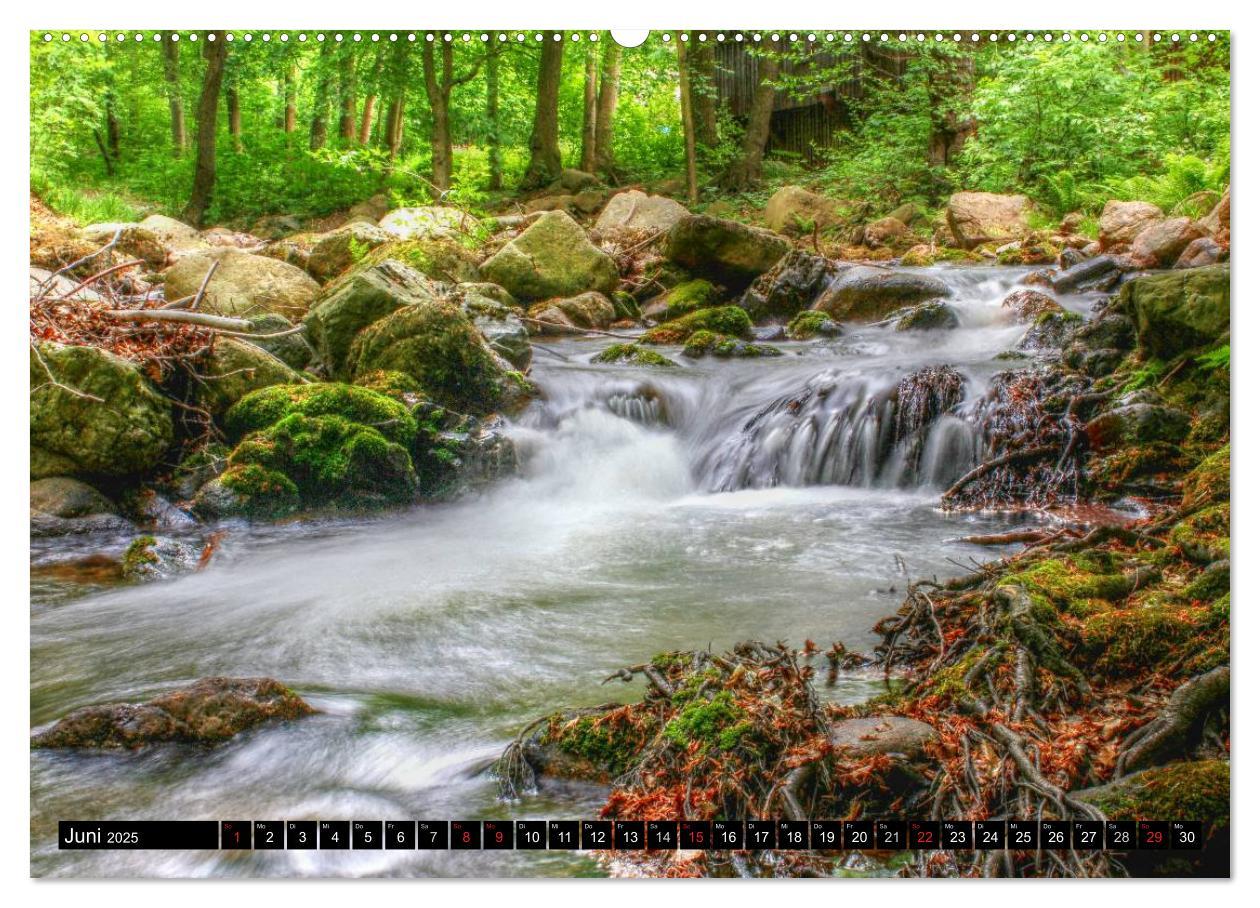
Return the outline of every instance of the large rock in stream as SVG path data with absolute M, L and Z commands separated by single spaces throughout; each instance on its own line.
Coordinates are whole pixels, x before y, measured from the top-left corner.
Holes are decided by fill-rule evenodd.
M 141 704 L 115 704 L 86 707 L 73 712 L 48 729 L 32 736 L 31 746 L 37 748 L 134 748 L 161 742 L 217 743 L 229 739 L 242 731 L 271 720 L 290 720 L 313 714 L 315 710 L 293 691 L 272 678 L 233 678 L 217 677 L 204 679 Z
M 132 523 L 118 514 L 116 506 L 95 488 L 81 481 L 67 477 L 50 477 L 31 482 L 29 489 L 30 531 L 32 536 L 50 536 L 96 532 L 118 532 L 132 529 Z
M 30 348 L 30 471 L 32 480 L 59 475 L 82 476 L 130 476 L 144 473 L 156 467 L 173 440 L 174 428 L 170 403 L 149 383 L 137 366 L 99 348 L 45 343 Z
M 1210 344 L 1227 342 L 1230 328 L 1230 275 L 1228 265 L 1219 265 L 1155 274 L 1139 277 L 1124 285 L 1117 301 L 1117 309 L 1128 313 L 1135 323 L 1139 349 L 1148 356 L 1166 360 L 1186 351 Z
M 842 266 L 842 268 L 811 308 L 824 312 L 836 322 L 855 320 L 877 320 L 887 317 L 897 310 L 923 302 L 950 296 L 952 291 L 944 282 L 932 275 L 865 265 Z
M 756 279 L 739 302 L 755 321 L 767 317 L 790 317 L 809 307 L 827 289 L 842 267 L 827 258 L 800 250 L 791 250 L 772 269 Z
M 590 290 L 609 292 L 615 288 L 619 279 L 618 269 L 613 259 L 590 242 L 582 228 L 568 215 L 560 211 L 551 211 L 542 215 L 520 234 L 482 264 L 481 270 L 486 280 L 499 284 L 515 297 L 522 300 L 539 300 L 554 297 L 568 297 Z

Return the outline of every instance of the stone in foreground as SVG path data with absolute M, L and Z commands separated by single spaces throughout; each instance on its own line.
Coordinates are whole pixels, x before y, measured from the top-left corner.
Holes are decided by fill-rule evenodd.
M 289 720 L 312 714 L 316 711 L 293 691 L 271 678 L 234 678 L 217 677 L 204 679 L 141 704 L 115 704 L 86 707 L 73 712 L 48 729 L 33 736 L 31 746 L 41 748 L 136 748 L 147 744 L 166 742 L 213 743 L 227 740 L 244 730 L 270 720 Z

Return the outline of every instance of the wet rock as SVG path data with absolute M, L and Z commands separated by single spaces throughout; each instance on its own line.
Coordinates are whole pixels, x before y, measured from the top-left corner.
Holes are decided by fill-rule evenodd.
M 935 729 L 925 722 L 898 716 L 873 716 L 875 717 L 844 719 L 832 724 L 830 732 L 830 742 L 832 747 L 859 758 L 883 754 L 890 755 L 899 755 L 911 761 L 922 760 L 927 754 L 927 747 L 938 739 Z
M 1086 350 L 1115 349 L 1131 349 L 1135 340 L 1133 323 L 1125 316 L 1114 313 L 1107 313 L 1083 324 L 1073 332 L 1071 340 L 1073 346 L 1078 346 Z
M 743 286 L 759 275 L 769 271 L 791 248 L 789 241 L 770 231 L 704 215 L 689 215 L 678 221 L 666 236 L 664 254 L 666 258 L 695 272 L 735 286 Z
M 1107 411 L 1095 417 L 1086 424 L 1085 431 L 1089 438 L 1092 450 L 1106 451 L 1127 445 L 1137 445 L 1155 442 L 1177 442 L 1183 440 L 1189 427 L 1190 417 L 1183 411 L 1170 407 L 1147 403 L 1134 403 Z
M 196 398 L 199 405 L 214 416 L 222 414 L 248 393 L 273 385 L 302 383 L 306 380 L 297 372 L 267 351 L 243 339 L 231 337 L 219 337 L 199 370 L 204 380 L 196 386 Z
M 1211 237 L 1201 237 L 1190 242 L 1172 266 L 1177 269 L 1183 269 L 1201 267 L 1218 263 L 1224 258 L 1224 251 Z
M 1047 353 L 1061 350 L 1065 346 L 1072 331 L 1082 323 L 1081 315 L 1061 308 L 1045 311 L 1034 318 L 1031 325 L 1017 346 L 1019 351 Z
M 309 338 L 323 367 L 332 378 L 348 377 L 350 370 L 347 361 L 351 346 L 359 332 L 403 306 L 427 303 L 437 300 L 440 288 L 412 268 L 395 261 L 388 260 L 352 275 L 314 305 L 303 321 Z
M 135 365 L 99 348 L 42 343 L 30 351 L 30 478 L 73 475 L 124 476 L 145 473 L 157 466 L 173 439 L 174 429 L 170 402 L 158 393 Z
M 739 304 L 756 320 L 776 316 L 787 317 L 809 308 L 830 284 L 840 270 L 840 266 L 826 258 L 800 250 L 792 250 L 780 259 L 771 270 L 757 278 L 744 294 Z
M 396 209 L 380 218 L 379 227 L 396 238 L 405 240 L 420 239 L 448 238 L 456 236 L 465 229 L 470 229 L 476 225 L 476 219 L 456 208 L 437 206 L 421 206 Z
M 127 514 L 145 528 L 158 531 L 187 530 L 197 525 L 197 521 L 186 511 L 176 506 L 152 489 L 139 489 L 125 496 L 124 503 Z
M 1105 205 L 1099 219 L 1099 242 L 1101 250 L 1105 252 L 1115 247 L 1129 245 L 1147 227 L 1163 218 L 1162 210 L 1149 202 L 1109 200 Z
M 358 262 L 370 250 L 388 243 L 394 238 L 392 234 L 379 227 L 363 222 L 352 222 L 342 227 L 320 236 L 316 240 L 307 261 L 307 271 L 319 281 L 326 281 L 342 273 Z
M 1066 293 L 1077 292 L 1098 287 L 1106 287 L 1118 279 L 1121 273 L 1121 263 L 1115 256 L 1103 255 L 1087 259 L 1071 266 L 1061 274 L 1054 277 L 1051 282 L 1056 293 Z
M 1147 356 L 1167 360 L 1183 352 L 1216 342 L 1227 336 L 1230 328 L 1230 278 L 1228 265 L 1220 265 L 1142 276 L 1124 285 L 1117 301 L 1118 308 L 1132 317 L 1136 326 L 1139 349 Z
M 123 577 L 130 580 L 151 580 L 167 578 L 193 570 L 198 564 L 200 550 L 190 544 L 169 538 L 146 535 L 135 538 L 123 554 L 121 570 Z
M 895 330 L 902 331 L 947 330 L 959 327 L 960 322 L 956 311 L 948 304 L 938 301 L 921 304 L 899 313 L 895 313 L 889 318 Z
M 946 207 L 946 220 L 954 239 L 961 248 L 972 249 L 985 243 L 1006 242 L 1020 238 L 1029 231 L 1028 216 L 1032 209 L 1032 202 L 1024 195 L 1004 195 L 982 192 L 960 192 L 951 196 Z
M 635 343 L 614 343 L 601 351 L 592 358 L 591 362 L 604 364 L 616 363 L 652 367 L 673 368 L 678 365 L 664 355 Z
M 507 432 L 508 426 L 504 418 L 496 416 L 480 419 L 451 411 L 429 403 L 422 403 L 412 411 L 420 426 L 420 435 L 417 445 L 416 469 L 423 496 L 430 500 L 447 498 L 515 474 L 518 467 L 517 451 Z
M 785 327 L 781 325 L 767 325 L 753 328 L 752 333 L 753 340 L 761 342 L 769 342 L 782 341 L 787 339 L 788 335 Z
M 301 269 L 274 258 L 252 254 L 233 249 L 219 249 L 187 255 L 165 272 L 165 293 L 168 301 L 195 295 L 212 264 L 217 261 L 218 265 L 200 304 L 200 311 L 228 316 L 247 317 L 269 312 L 292 318 L 301 318 L 319 294 L 319 284 Z
M 603 330 L 608 328 L 616 317 L 615 307 L 609 298 L 601 293 L 593 291 L 569 298 L 553 300 L 538 304 L 529 310 L 529 330 L 535 334 L 574 334 L 589 329 Z
M 1070 247 L 1066 247 L 1060 252 L 1057 263 L 1060 269 L 1067 270 L 1087 260 L 1086 256 L 1078 249 Z
M 465 291 L 461 298 L 462 307 L 493 350 L 503 357 L 517 369 L 523 371 L 528 369 L 532 360 L 532 348 L 529 341 L 529 331 L 518 315 L 516 310 L 495 300 L 475 292 Z
M 765 221 L 771 230 L 790 235 L 809 234 L 816 230 L 821 231 L 836 224 L 840 219 L 839 201 L 806 190 L 799 186 L 789 185 L 781 188 L 769 199 L 765 211 Z
M 1057 313 L 1063 311 L 1063 307 L 1051 297 L 1041 292 L 1029 289 L 1020 289 L 1013 291 L 1004 298 L 1002 305 L 1003 310 L 1011 313 L 1019 322 L 1031 322 L 1046 313 Z
M 735 305 L 699 310 L 651 329 L 640 340 L 648 344 L 683 344 L 696 332 L 703 331 L 740 338 L 751 337 L 752 324 L 746 312 Z
M 853 265 L 843 268 L 811 308 L 827 313 L 834 320 L 842 322 L 849 320 L 878 320 L 903 307 L 930 300 L 948 297 L 952 292 L 942 280 L 927 274 L 894 270 L 865 265 Z
M 594 226 L 594 231 L 608 235 L 624 230 L 653 232 L 667 231 L 690 212 L 682 205 L 673 199 L 662 196 L 648 195 L 638 190 L 627 190 L 611 197 L 600 214 Z
M 895 244 L 911 235 L 909 229 L 901 220 L 890 216 L 875 221 L 866 225 L 863 231 L 863 241 L 866 246 L 873 248 Z
M 609 256 L 590 242 L 582 228 L 563 212 L 547 212 L 485 262 L 481 270 L 487 279 L 501 285 L 518 300 L 533 300 L 572 296 L 589 290 L 612 291 L 620 278 L 616 265 Z
M 117 704 L 87 707 L 73 712 L 48 729 L 32 736 L 32 748 L 134 748 L 153 743 L 170 742 L 215 743 L 229 739 L 242 731 L 271 720 L 293 720 L 316 712 L 294 692 L 271 678 L 206 678 L 142 704 Z
M 1130 254 L 1134 262 L 1142 267 L 1168 267 L 1174 264 L 1182 253 L 1193 241 L 1203 237 L 1205 230 L 1189 218 L 1179 217 L 1157 221 L 1144 228 L 1132 241 Z
M 131 529 L 131 522 L 119 515 L 114 504 L 92 486 L 70 477 L 48 477 L 30 483 L 30 535 L 35 536 L 50 536 L 99 532 L 120 532 Z

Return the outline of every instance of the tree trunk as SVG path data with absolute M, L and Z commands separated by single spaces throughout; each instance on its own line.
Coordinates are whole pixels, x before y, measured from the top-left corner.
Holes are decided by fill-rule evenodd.
M 356 96 L 357 88 L 357 79 L 353 54 L 351 48 L 346 47 L 343 52 L 342 68 L 340 81 L 341 99 L 341 111 L 339 123 L 339 136 L 347 144 L 353 144 L 357 136 L 356 126 L 357 112 Z
M 379 94 L 381 77 L 383 69 L 385 50 L 382 46 L 378 51 L 375 61 L 367 94 L 365 98 L 358 134 L 358 141 L 360 145 L 367 145 L 371 139 L 375 109 Z
M 105 104 L 106 128 L 106 139 L 110 155 L 116 162 L 120 157 L 120 127 L 116 112 L 115 98 L 112 89 L 106 93 Z
M 285 133 L 292 133 L 296 131 L 297 119 L 297 106 L 296 108 L 298 74 L 296 65 L 291 64 L 286 67 L 284 74 L 284 97 L 285 105 L 283 129 Z
M 432 43 L 426 42 L 422 47 L 422 59 L 424 83 L 432 117 L 432 130 L 430 136 L 432 180 L 435 195 L 450 189 L 453 151 L 450 133 L 449 112 L 450 74 L 452 63 L 452 48 L 450 42 L 442 43 L 443 75 L 440 80 L 437 73 Z
M 203 46 L 203 55 L 207 63 L 197 111 L 197 153 L 194 178 L 190 200 L 184 212 L 184 219 L 194 226 L 202 227 L 205 213 L 211 201 L 215 179 L 216 127 L 218 103 L 227 49 L 227 45 L 222 32 L 210 32 Z M 209 40 L 212 35 L 215 40 Z
M 618 99 L 622 48 L 614 41 L 609 38 L 604 47 L 598 99 L 595 138 L 595 160 L 596 172 L 616 180 L 613 146 L 615 116 Z
M 680 102 L 685 151 L 687 192 L 689 202 L 694 205 L 698 202 L 698 189 L 696 159 L 696 139 L 692 105 L 691 82 L 687 49 L 687 41 L 675 40 L 679 69 Z
M 400 87 L 398 95 L 391 106 L 390 118 L 386 134 L 390 159 L 397 157 L 401 150 L 403 135 L 403 126 L 405 107 L 405 90 Z
M 774 83 L 780 73 L 780 59 L 777 48 L 772 45 L 766 54 L 758 58 L 758 83 L 750 110 L 739 157 L 732 163 L 728 171 L 726 181 L 729 188 L 742 189 L 758 183 L 761 178 L 765 147 L 768 139 L 775 92 Z
M 226 97 L 228 113 L 229 129 L 234 150 L 239 153 L 243 151 L 242 128 L 242 117 L 238 90 L 234 85 L 226 88 Z
M 319 73 L 311 122 L 310 139 L 310 150 L 320 150 L 327 143 L 327 111 L 331 77 L 330 71 L 332 42 L 326 42 L 322 45 L 316 65 Z
M 698 144 L 712 151 L 719 143 L 717 120 L 716 61 L 714 46 L 711 41 L 699 42 L 696 33 L 692 32 L 693 45 L 689 48 L 692 106 L 695 118 L 696 137 Z
M 487 188 L 492 191 L 502 190 L 502 167 L 500 139 L 498 61 L 501 50 L 492 44 L 488 44 L 486 60 L 486 111 L 488 126 L 487 140 L 489 173 Z
M 171 32 L 164 32 L 162 44 L 164 53 L 164 74 L 171 119 L 171 132 L 173 153 L 176 157 L 181 156 L 187 145 L 187 136 L 182 96 L 180 90 L 179 55 L 179 43 L 171 40 Z
M 595 151 L 595 132 L 598 104 L 598 63 L 595 45 L 589 45 L 586 52 L 583 117 L 580 169 L 592 174 L 596 168 Z
M 557 180 L 562 168 L 558 139 L 558 99 L 563 59 L 564 43 L 554 32 L 544 32 L 543 44 L 537 86 L 536 106 L 530 142 L 530 160 L 520 188 L 527 190 L 543 187 Z

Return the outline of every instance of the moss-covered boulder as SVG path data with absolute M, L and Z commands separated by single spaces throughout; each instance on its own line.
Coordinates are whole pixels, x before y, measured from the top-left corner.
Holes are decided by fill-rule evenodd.
M 1230 327 L 1230 278 L 1228 265 L 1214 265 L 1206 267 L 1182 270 L 1139 277 L 1126 284 L 1121 290 L 1117 306 L 1133 318 L 1137 331 L 1138 346 L 1145 356 L 1167 361 L 1177 355 L 1227 338 Z
M 303 323 L 323 367 L 331 378 L 347 379 L 353 371 L 348 361 L 351 347 L 359 333 L 374 323 L 404 306 L 426 304 L 437 300 L 440 288 L 417 271 L 395 260 L 388 260 L 361 270 L 342 282 L 311 308 Z
M 617 343 L 609 346 L 594 356 L 591 361 L 595 363 L 620 363 L 630 365 L 671 368 L 676 368 L 677 364 L 661 354 L 635 343 Z
M 315 713 L 314 709 L 290 689 L 271 678 L 218 678 L 204 679 L 141 704 L 115 704 L 86 707 L 73 712 L 48 729 L 31 737 L 31 746 L 37 748 L 133 748 L 160 742 L 216 743 L 227 740 L 244 730 L 268 721 L 295 719 Z
M 213 416 L 221 415 L 248 393 L 274 385 L 298 384 L 304 381 L 301 375 L 270 353 L 252 343 L 239 338 L 223 337 L 216 340 L 204 363 L 199 367 L 200 381 L 196 387 L 197 402 Z
M 582 228 L 568 215 L 560 211 L 551 211 L 543 214 L 519 235 L 482 264 L 481 271 L 485 278 L 502 286 L 515 297 L 522 300 L 539 300 L 554 297 L 568 297 L 590 290 L 609 292 L 615 288 L 619 279 L 618 269 L 612 258 L 590 242 Z
M 710 355 L 722 358 L 751 358 L 783 355 L 782 351 L 770 345 L 751 343 L 742 339 L 703 329 L 693 332 L 685 343 L 683 349 L 684 355 L 694 358 Z
M 270 387 L 246 396 L 228 412 L 224 422 L 231 438 L 240 440 L 227 459 L 227 469 L 199 491 L 196 504 L 200 511 L 213 516 L 245 515 L 264 517 L 279 516 L 305 506 L 335 506 L 358 507 L 410 501 L 419 489 L 412 457 L 419 425 L 404 402 L 363 387 L 333 383 Z
M 447 300 L 431 300 L 401 307 L 362 331 L 354 341 L 348 357 L 351 373 L 356 376 L 382 370 L 406 373 L 414 378 L 433 401 L 462 412 L 477 415 L 488 413 L 507 404 L 519 395 L 524 380 L 507 362 L 493 352 L 470 318 L 457 303 Z
M 1067 343 L 1073 331 L 1081 326 L 1083 319 L 1079 314 L 1062 308 L 1045 310 L 1033 318 L 1031 324 L 1018 344 L 1016 349 L 1026 352 L 1051 352 L 1061 350 Z
M 306 267 L 310 274 L 320 281 L 326 281 L 342 273 L 363 259 L 372 250 L 394 240 L 393 234 L 371 224 L 360 221 L 355 221 L 320 236 L 316 240 L 308 258 Z
M 813 304 L 812 308 L 825 312 L 834 320 L 841 322 L 851 320 L 880 320 L 901 308 L 936 299 L 942 299 L 951 295 L 950 289 L 943 281 L 929 274 L 896 270 L 866 265 L 853 265 L 842 269 Z
M 294 331 L 294 325 L 283 317 L 275 314 L 266 314 L 250 318 L 250 332 L 256 336 L 249 338 L 251 343 L 271 354 L 293 370 L 300 371 L 305 370 L 310 363 L 314 353 L 306 338 L 304 328 Z
M 805 340 L 820 336 L 827 337 L 834 337 L 843 334 L 842 326 L 830 319 L 826 313 L 815 310 L 806 310 L 798 313 L 791 320 L 786 327 L 786 333 L 789 338 L 796 340 Z
M 165 295 L 168 300 L 175 300 L 196 294 L 211 266 L 217 261 L 218 265 L 207 287 L 199 309 L 208 313 L 244 317 L 271 312 L 293 319 L 303 317 L 319 293 L 319 284 L 307 273 L 295 266 L 268 256 L 251 254 L 235 249 L 225 248 L 187 255 L 165 272 Z
M 174 429 L 170 402 L 161 395 L 133 364 L 99 348 L 45 343 L 30 348 L 30 442 L 32 479 L 61 475 L 80 476 L 127 476 L 145 473 L 156 467 L 172 441 Z
M 647 304 L 643 314 L 651 318 L 663 321 L 675 319 L 700 309 L 707 308 L 717 305 L 721 297 L 719 289 L 710 281 L 703 279 L 691 279 L 674 286 Z
M 690 215 L 679 220 L 670 230 L 666 237 L 664 251 L 666 258 L 698 274 L 705 275 L 733 286 L 744 286 L 758 276 L 770 270 L 791 248 L 790 243 L 781 236 L 768 230 L 706 215 Z
M 1092 450 L 1107 451 L 1123 446 L 1148 444 L 1154 442 L 1178 442 L 1184 439 L 1190 423 L 1190 416 L 1181 410 L 1153 403 L 1136 402 L 1110 409 L 1092 418 L 1084 428 Z
M 640 752 L 656 729 L 652 724 L 638 721 L 625 710 L 610 707 L 602 710 L 561 711 L 551 715 L 525 743 L 522 754 L 536 772 L 554 778 L 574 779 L 607 784 L 633 766 Z
M 705 330 L 715 333 L 743 339 L 750 336 L 752 328 L 751 320 L 746 312 L 738 306 L 725 306 L 699 310 L 651 329 L 642 337 L 642 342 L 650 344 L 683 344 L 697 331 Z
M 450 283 L 479 282 L 481 278 L 478 254 L 474 244 L 466 238 L 436 236 L 392 241 L 373 248 L 362 255 L 355 267 L 333 283 L 334 289 L 355 272 L 390 260 L 400 262 L 432 280 Z

